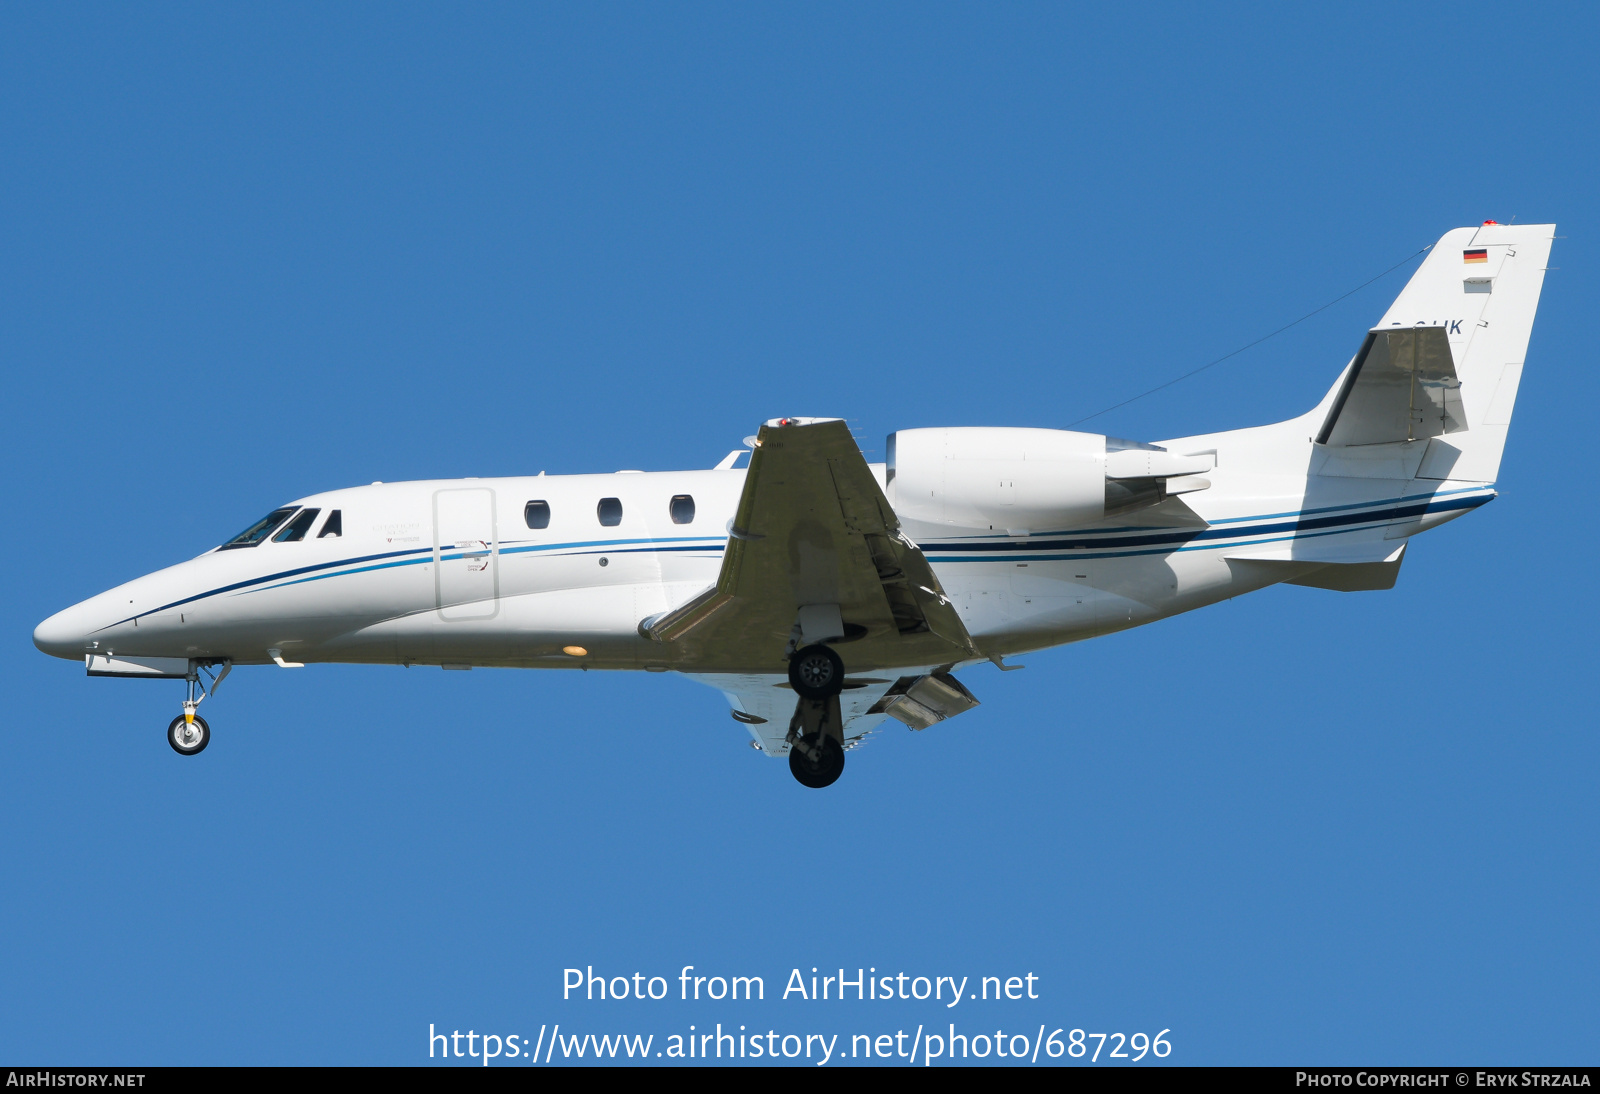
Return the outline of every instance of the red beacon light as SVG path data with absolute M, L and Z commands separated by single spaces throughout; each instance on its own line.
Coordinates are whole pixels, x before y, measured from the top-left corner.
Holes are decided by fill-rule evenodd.
M 1498 222 L 1491 219 L 1483 222 L 1484 226 L 1497 226 Z

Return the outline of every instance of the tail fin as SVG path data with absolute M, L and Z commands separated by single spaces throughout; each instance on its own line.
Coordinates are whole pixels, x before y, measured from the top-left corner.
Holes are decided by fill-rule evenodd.
M 1317 442 L 1335 448 L 1428 441 L 1415 474 L 1417 478 L 1493 482 L 1496 478 L 1554 234 L 1554 225 L 1486 225 L 1455 230 L 1440 239 L 1368 338 L 1343 378 Z

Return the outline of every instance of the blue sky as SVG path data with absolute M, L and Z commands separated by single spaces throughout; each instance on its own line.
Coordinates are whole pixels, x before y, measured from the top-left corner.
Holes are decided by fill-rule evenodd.
M 1597 903 L 1592 518 L 1580 450 L 1594 397 L 1589 246 L 1596 214 L 1596 14 L 1583 5 L 1211 6 L 10 6 L 0 13 L 0 327 L 7 512 L 0 752 L 0 1058 L 29 1063 L 425 1063 L 428 1026 L 533 1037 L 540 1027 L 666 1035 L 725 1022 L 793 1033 L 1074 1029 L 1168 1034 L 1182 1063 L 1578 1063 L 1596 1058 Z M 707 467 L 776 414 L 847 416 L 873 458 L 892 428 L 954 424 L 1062 427 L 1229 351 L 1332 299 L 1461 224 L 1512 218 L 1560 223 L 1496 503 L 1416 542 L 1393 592 L 1353 594 L 1281 587 L 1145 628 L 965 675 L 984 705 L 933 731 L 882 733 L 822 795 L 750 750 L 718 694 L 682 678 L 326 666 L 237 672 L 207 711 L 216 739 L 199 760 L 179 760 L 161 738 L 179 687 L 93 679 L 32 649 L 31 627 L 69 602 L 206 549 L 284 499 L 377 479 Z M 1090 426 L 1142 440 L 1278 420 L 1313 405 L 1403 282 L 1402 270 L 1258 348 Z M 930 1003 L 807 1004 L 772 999 L 794 967 L 965 976 L 1037 974 L 1041 998 L 951 1012 Z M 763 1004 L 562 1002 L 562 968 L 765 976 Z

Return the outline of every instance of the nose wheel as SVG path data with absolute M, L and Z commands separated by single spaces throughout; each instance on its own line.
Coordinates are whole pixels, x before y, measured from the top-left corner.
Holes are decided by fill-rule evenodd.
M 187 712 L 173 720 L 169 726 L 167 733 L 170 746 L 181 755 L 190 756 L 195 755 L 204 750 L 209 742 L 210 736 L 209 727 L 205 720 L 197 715 Z
M 187 678 L 188 697 L 183 703 L 183 713 L 170 723 L 167 732 L 168 742 L 172 749 L 181 755 L 192 756 L 202 752 L 208 745 L 210 738 L 209 724 L 196 713 L 200 702 L 210 694 L 214 694 L 232 667 L 231 661 L 223 661 L 220 672 L 192 660 Z M 200 671 L 204 667 L 210 676 L 209 690 L 201 685 Z

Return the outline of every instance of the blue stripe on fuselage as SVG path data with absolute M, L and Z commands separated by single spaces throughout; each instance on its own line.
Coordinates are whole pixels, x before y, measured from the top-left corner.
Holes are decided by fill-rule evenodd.
M 1318 530 L 1332 528 L 1337 532 L 1354 530 L 1355 525 L 1386 523 L 1427 513 L 1474 508 L 1494 498 L 1492 493 L 1433 502 L 1422 500 L 1433 495 L 1418 495 L 1375 504 L 1388 504 L 1389 508 L 1311 517 L 1300 515 L 1298 520 L 1230 528 L 1207 527 L 1164 531 L 1142 530 L 1136 534 L 1114 534 L 1078 533 L 1085 538 L 1026 537 L 1002 540 L 950 541 L 928 541 L 919 545 L 930 561 L 975 561 L 1052 551 L 1071 551 L 1075 554 L 1047 557 L 1109 557 L 1201 549 L 1218 541 L 1263 536 L 1279 539 L 1308 538 L 1328 533 Z M 1311 513 L 1350 508 L 1344 506 L 1305 511 Z M 1153 550 L 1127 550 L 1147 546 Z M 1104 553 L 1110 548 L 1120 549 L 1110 554 Z M 1188 546 L 1200 540 L 1200 546 Z
M 1205 528 L 1161 531 L 1146 527 L 1056 533 L 1023 539 L 958 541 L 934 540 L 918 544 L 930 562 L 989 562 L 1022 556 L 1041 561 L 1132 556 L 1209 549 L 1225 546 L 1246 546 L 1299 538 L 1317 538 L 1354 530 L 1356 525 L 1386 522 L 1427 513 L 1476 508 L 1497 496 L 1483 488 L 1468 488 L 1436 494 L 1421 494 L 1380 501 L 1213 521 Z M 381 553 L 294 568 L 214 588 L 122 619 L 110 627 L 221 594 L 263 591 L 316 580 L 432 562 L 435 548 L 429 547 Z M 577 541 L 567 543 L 502 545 L 498 554 L 565 552 L 573 554 L 722 551 L 726 541 L 707 541 L 703 536 Z M 1290 517 L 1295 521 L 1227 528 L 1215 526 Z M 440 555 L 441 561 L 461 559 L 466 553 L 459 551 Z

